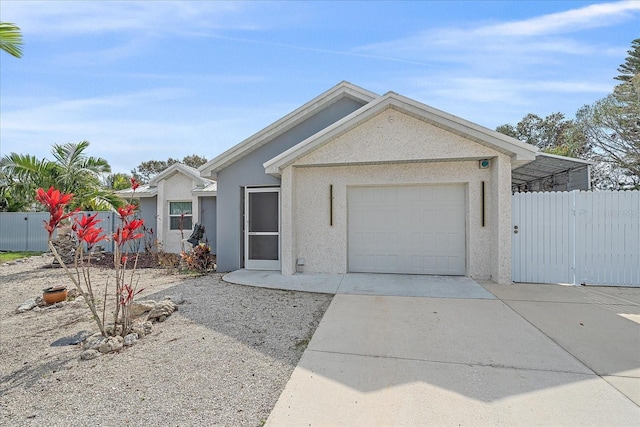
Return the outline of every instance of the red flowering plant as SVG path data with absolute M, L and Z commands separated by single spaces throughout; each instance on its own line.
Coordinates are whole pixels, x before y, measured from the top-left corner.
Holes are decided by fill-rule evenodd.
M 69 203 L 73 197 L 73 194 L 63 194 L 52 186 L 46 192 L 41 188 L 38 189 L 36 193 L 36 200 L 38 201 L 47 207 L 50 214 L 49 222 L 45 221 L 45 228 L 48 232 L 49 236 L 49 240 L 51 240 L 53 233 L 61 224 L 65 220 L 70 217 L 79 210 L 79 208 L 72 212 L 65 213 L 64 209 Z
M 143 290 L 137 290 L 137 284 L 132 286 L 137 260 L 137 252 L 134 258 L 133 268 L 127 270 L 128 253 L 125 245 L 142 237 L 137 231 L 143 224 L 143 220 L 134 219 L 136 207 L 130 204 L 117 210 L 121 223 L 112 237 L 114 242 L 114 263 L 116 279 L 115 293 L 115 307 L 113 321 L 113 328 L 106 328 L 106 313 L 109 291 L 108 282 L 105 286 L 102 315 L 99 316 L 90 272 L 92 251 L 97 243 L 108 240 L 109 236 L 98 225 L 101 221 L 96 213 L 92 215 L 78 214 L 79 209 L 69 212 L 65 212 L 74 194 L 64 194 L 52 187 L 47 191 L 38 188 L 36 197 L 39 202 L 46 206 L 50 214 L 49 221 L 45 221 L 45 228 L 49 234 L 49 248 L 86 302 L 103 336 L 120 334 L 124 336 L 131 330 L 131 319 L 129 308 L 134 296 Z M 75 273 L 74 275 L 61 257 L 53 243 L 53 235 L 56 229 L 60 228 L 63 222 L 72 219 L 71 229 L 76 242 L 74 261 Z M 132 181 L 132 189 L 139 187 Z M 124 283 L 128 272 L 128 283 Z
M 116 290 L 117 302 L 114 317 L 114 323 L 117 324 L 120 318 L 123 332 L 123 337 L 131 328 L 131 317 L 129 308 L 134 296 L 143 291 L 143 289 L 137 290 L 137 283 L 132 285 L 137 264 L 139 252 L 136 250 L 134 256 L 130 257 L 128 252 L 129 244 L 144 237 L 144 233 L 140 232 L 144 224 L 144 220 L 135 218 L 136 206 L 130 204 L 117 210 L 121 223 L 113 234 L 114 248 L 114 265 L 116 273 Z M 129 258 L 133 258 L 133 265 L 128 276 Z M 138 186 L 134 179 L 132 179 L 132 187 L 134 191 Z M 139 247 L 139 245 L 131 245 L 131 247 Z

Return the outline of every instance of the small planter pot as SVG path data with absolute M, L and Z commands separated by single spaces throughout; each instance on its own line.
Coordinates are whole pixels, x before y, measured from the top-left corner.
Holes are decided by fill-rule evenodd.
M 53 304 L 59 302 L 66 301 L 68 294 L 67 288 L 64 286 L 54 286 L 56 287 L 51 287 L 43 289 L 43 300 L 48 304 Z

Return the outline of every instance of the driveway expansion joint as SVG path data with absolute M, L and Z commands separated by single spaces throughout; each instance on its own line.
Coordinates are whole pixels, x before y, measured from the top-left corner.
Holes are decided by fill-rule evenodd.
M 404 361 L 421 362 L 427 363 L 455 365 L 471 367 L 488 367 L 497 369 L 512 370 L 539 372 L 545 372 L 562 373 L 576 375 L 582 375 L 586 377 L 599 377 L 601 376 L 592 371 L 589 373 L 566 370 L 547 369 L 537 368 L 532 368 L 506 365 L 489 363 L 473 363 L 457 362 L 442 360 L 435 360 L 415 358 L 395 356 L 376 355 L 347 352 L 321 350 L 307 349 L 308 352 L 332 354 L 361 357 L 376 359 L 388 359 Z

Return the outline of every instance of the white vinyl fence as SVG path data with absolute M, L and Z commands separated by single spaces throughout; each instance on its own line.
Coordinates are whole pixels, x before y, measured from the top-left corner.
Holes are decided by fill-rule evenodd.
M 31 212 L 27 213 L 5 212 L 0 212 L 0 250 L 5 251 L 30 251 L 45 252 L 49 250 L 47 240 L 48 234 L 44 228 L 44 221 L 49 219 L 49 212 Z M 104 232 L 109 236 L 114 232 L 114 221 L 117 215 L 109 211 L 98 212 L 98 219 L 103 220 L 98 225 L 103 228 Z M 100 243 L 108 251 L 112 251 L 112 243 L 109 241 Z M 92 214 L 96 212 L 84 212 L 87 214 Z
M 574 191 L 565 192 L 515 193 L 512 200 L 512 281 L 517 282 L 585 284 L 640 287 L 640 191 L 610 191 L 594 192 Z

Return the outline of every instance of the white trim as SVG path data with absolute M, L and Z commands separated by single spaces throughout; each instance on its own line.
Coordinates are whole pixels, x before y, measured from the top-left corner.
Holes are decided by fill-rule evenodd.
M 181 163 L 174 163 L 166 169 L 156 175 L 150 179 L 149 183 L 150 187 L 156 185 L 160 180 L 164 180 L 169 178 L 177 173 L 181 173 L 195 181 L 198 185 L 204 187 L 211 184 L 211 180 L 206 179 L 201 176 L 197 169 L 187 166 Z
M 392 92 L 388 93 L 354 112 L 296 145 L 264 163 L 265 172 L 278 177 L 281 173 L 282 169 L 291 164 L 301 157 L 327 143 L 387 109 L 392 108 L 481 144 L 512 157 L 513 161 L 527 163 L 534 160 L 538 148 L 510 137 L 460 118 Z
M 281 191 L 280 187 L 245 187 L 244 200 L 244 268 L 248 270 L 280 270 L 282 257 L 281 253 L 282 249 L 281 244 L 281 209 L 280 205 L 281 195 Z M 255 260 L 249 259 L 249 194 L 251 193 L 277 193 L 278 199 L 278 232 L 256 232 L 250 234 L 252 235 L 278 235 L 278 260 Z
M 379 97 L 378 95 L 345 81 L 343 81 L 267 127 L 224 152 L 198 169 L 201 176 L 213 179 L 217 177 L 217 172 L 292 128 L 343 97 L 347 97 L 367 103 Z
M 193 199 L 185 200 L 167 200 L 166 204 L 167 208 L 168 220 L 169 218 L 167 230 L 170 232 L 177 231 L 181 231 L 178 229 L 171 229 L 171 219 L 176 217 L 180 217 L 180 215 L 171 215 L 171 203 L 191 203 L 191 214 L 189 215 L 191 218 L 191 223 L 192 221 L 191 227 L 187 228 L 183 228 L 183 231 L 189 230 L 193 230 L 193 226 L 195 222 L 196 218 L 194 214 L 194 204 Z M 185 217 L 187 216 L 185 213 Z
M 576 163 L 580 163 L 586 165 L 593 165 L 596 163 L 594 162 L 577 158 L 558 155 L 543 152 L 539 152 L 535 155 L 542 157 L 554 158 L 555 159 L 563 160 Z

